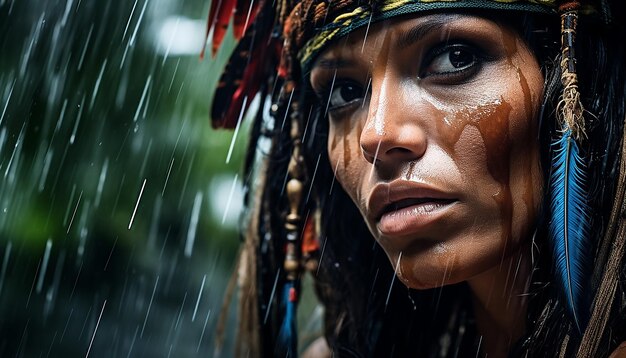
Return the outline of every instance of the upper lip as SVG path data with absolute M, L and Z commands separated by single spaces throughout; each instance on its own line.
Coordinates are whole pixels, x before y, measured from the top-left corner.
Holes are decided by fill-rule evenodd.
M 421 182 L 416 182 L 404 180 L 396 180 L 389 183 L 380 183 L 375 186 L 369 198 L 368 203 L 369 211 L 374 219 L 378 221 L 386 213 L 404 207 L 417 204 L 421 201 L 427 202 L 429 199 L 438 200 L 454 201 L 458 199 L 451 193 L 442 190 L 430 184 Z

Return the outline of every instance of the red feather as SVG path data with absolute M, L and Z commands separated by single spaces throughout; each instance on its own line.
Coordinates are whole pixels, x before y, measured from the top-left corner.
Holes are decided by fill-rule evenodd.
M 221 7 L 222 0 L 212 0 L 207 21 L 206 31 L 205 33 L 204 44 L 201 51 L 200 56 L 201 59 L 204 59 L 206 47 L 206 43 L 208 42 L 211 31 L 215 24 L 214 20 L 215 20 L 217 12 Z
M 320 244 L 317 236 L 315 230 L 315 224 L 314 220 L 312 216 L 308 216 L 305 222 L 302 237 L 302 252 L 305 256 L 310 254 L 320 249 Z
M 239 39 L 243 36 L 247 29 L 256 17 L 260 8 L 259 4 L 262 2 L 259 0 L 237 0 L 237 6 L 235 12 L 234 18 L 233 29 L 235 38 Z
M 262 85 L 266 84 L 268 74 L 269 66 L 277 56 L 279 46 L 274 42 L 268 43 L 270 34 L 268 33 L 265 37 L 257 41 L 252 51 L 254 55 L 250 55 L 247 51 L 243 51 L 238 59 L 243 60 L 246 55 L 247 64 L 243 73 L 230 79 L 227 84 L 225 77 L 230 74 L 226 71 L 222 76 L 221 84 L 216 93 L 213 104 L 212 115 L 213 119 L 212 123 L 214 128 L 234 128 L 242 111 L 245 113 L 254 97 L 260 89 Z M 241 65 L 237 66 L 237 58 L 232 58 L 227 68 L 241 68 Z M 248 97 L 244 108 L 243 103 L 245 97 Z
M 261 83 L 261 78 L 253 78 L 258 77 L 260 61 L 257 60 L 250 63 L 250 64 L 246 69 L 245 73 L 240 85 L 232 96 L 232 100 L 229 106 L 227 114 L 218 125 L 224 128 L 232 128 L 236 127 L 239 116 L 245 114 L 250 104 L 260 87 Z M 244 107 L 244 100 L 247 96 L 247 100 Z
M 212 18 L 210 14 L 213 24 L 212 32 L 213 30 L 212 47 L 212 55 L 215 56 L 220 47 L 223 40 L 227 31 L 230 21 L 234 12 L 236 4 L 236 0 L 213 0 L 221 3 L 218 7 L 216 12 Z
M 205 45 L 210 39 L 212 46 L 212 56 L 215 56 L 221 45 L 226 34 L 231 18 L 234 20 L 233 29 L 234 35 L 236 39 L 242 38 L 248 28 L 254 21 L 264 1 L 260 0 L 212 0 L 210 8 L 205 37 Z M 200 58 L 204 58 L 205 51 L 204 46 Z
M 243 32 L 243 37 L 238 43 L 223 72 L 214 96 L 211 113 L 213 128 L 235 128 L 241 112 L 245 113 L 254 97 L 261 87 L 267 85 L 268 78 L 276 71 L 276 67 L 281 49 L 281 42 L 271 36 L 274 23 L 274 9 L 270 0 L 238 0 L 232 0 L 237 2 L 237 10 L 234 21 L 234 28 L 236 37 Z M 211 7 L 211 14 L 215 14 L 213 19 L 217 22 L 220 13 L 219 0 L 215 0 L 217 5 Z M 219 45 L 215 39 L 217 29 L 213 29 L 214 47 Z M 241 6 L 247 6 L 244 12 Z M 247 102 L 243 102 L 247 96 Z

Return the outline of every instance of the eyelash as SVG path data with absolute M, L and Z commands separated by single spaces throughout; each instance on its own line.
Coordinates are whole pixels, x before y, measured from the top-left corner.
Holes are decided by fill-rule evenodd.
M 324 83 L 320 89 L 315 92 L 319 102 L 325 109 L 328 103 L 328 113 L 336 113 L 354 104 L 363 102 L 363 97 L 359 100 L 353 100 L 343 105 L 334 107 L 330 106 L 330 103 L 332 92 L 337 89 L 344 85 L 355 85 L 359 87 L 363 86 L 359 83 L 349 78 L 335 78 L 334 84 L 331 82 Z M 367 95 L 367 91 L 366 93 L 363 95 Z
M 420 68 L 425 69 L 432 65 L 433 61 L 443 54 L 450 53 L 455 50 L 461 50 L 473 55 L 473 63 L 458 70 L 438 73 L 421 73 L 419 78 L 434 77 L 444 82 L 441 84 L 461 84 L 470 79 L 472 75 L 478 72 L 484 62 L 489 61 L 487 54 L 478 47 L 474 45 L 467 44 L 463 42 L 458 42 L 451 44 L 446 44 L 436 47 L 429 51 L 422 62 Z

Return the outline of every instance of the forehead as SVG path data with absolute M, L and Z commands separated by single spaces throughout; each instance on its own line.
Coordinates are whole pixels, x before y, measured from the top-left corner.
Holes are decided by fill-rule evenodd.
M 329 46 L 321 53 L 314 63 L 312 67 L 328 67 L 329 61 L 351 58 L 358 58 L 362 60 L 364 56 L 371 56 L 383 50 L 400 51 L 422 41 L 447 41 L 462 33 L 464 37 L 484 38 L 486 36 L 502 39 L 509 36 L 513 36 L 517 34 L 509 28 L 494 21 L 489 18 L 472 14 L 450 13 L 429 13 L 417 15 L 405 16 L 373 24 L 369 27 L 360 29 L 346 35 Z
M 392 19 L 400 18 L 409 14 L 426 14 L 433 11 L 468 12 L 483 13 L 497 15 L 493 18 L 500 18 L 502 14 L 533 14 L 555 14 L 555 0 L 379 0 L 381 1 L 356 2 L 352 3 L 341 1 L 328 2 L 326 6 L 316 6 L 314 11 L 321 9 L 320 21 L 314 20 L 315 31 L 299 39 L 297 56 L 303 73 L 307 73 L 313 63 L 318 57 L 329 45 L 337 42 L 337 40 L 358 29 L 369 28 L 374 24 Z M 296 16 L 302 16 L 302 11 L 297 11 Z

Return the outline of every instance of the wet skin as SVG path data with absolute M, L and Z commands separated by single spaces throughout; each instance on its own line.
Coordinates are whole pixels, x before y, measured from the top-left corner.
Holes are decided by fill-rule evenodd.
M 474 290 L 516 284 L 504 281 L 526 266 L 526 253 L 541 200 L 542 175 L 540 170 L 536 120 L 543 88 L 543 77 L 535 57 L 515 31 L 485 18 L 453 14 L 429 14 L 419 17 L 398 19 L 372 25 L 365 36 L 365 29 L 353 33 L 340 40 L 320 55 L 311 72 L 311 84 L 328 110 L 329 129 L 328 154 L 337 179 L 359 209 L 372 234 L 386 252 L 400 279 L 409 287 L 421 289 L 468 281 Z M 488 305 L 490 295 L 475 292 Z

